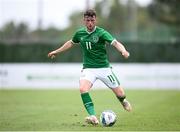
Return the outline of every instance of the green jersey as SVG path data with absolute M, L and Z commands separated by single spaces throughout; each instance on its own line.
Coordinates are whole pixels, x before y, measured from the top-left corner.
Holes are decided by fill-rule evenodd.
M 112 35 L 102 28 L 96 26 L 94 30 L 92 32 L 88 32 L 86 28 L 87 27 L 80 28 L 74 35 L 72 39 L 72 42 L 75 43 L 79 43 L 81 46 L 83 53 L 83 68 L 102 68 L 109 67 L 110 65 L 107 56 L 106 47 L 106 43 L 112 43 L 114 39 L 114 37 L 112 37 Z

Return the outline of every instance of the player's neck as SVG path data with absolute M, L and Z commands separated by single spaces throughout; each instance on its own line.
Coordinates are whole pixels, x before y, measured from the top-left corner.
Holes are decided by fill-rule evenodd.
M 86 30 L 89 34 L 95 31 L 96 30 L 96 26 L 91 30 L 89 30 L 86 26 Z

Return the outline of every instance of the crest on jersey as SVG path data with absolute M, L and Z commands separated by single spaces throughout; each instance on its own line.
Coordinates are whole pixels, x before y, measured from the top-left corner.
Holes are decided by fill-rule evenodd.
M 99 37 L 95 35 L 91 37 L 93 38 L 92 39 L 94 43 L 97 43 L 99 41 Z

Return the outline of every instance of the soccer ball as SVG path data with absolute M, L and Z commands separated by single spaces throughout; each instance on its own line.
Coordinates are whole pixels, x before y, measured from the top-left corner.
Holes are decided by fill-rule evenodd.
M 116 114 L 111 110 L 106 110 L 102 112 L 100 116 L 100 121 L 103 126 L 105 126 L 109 127 L 114 125 L 116 121 Z

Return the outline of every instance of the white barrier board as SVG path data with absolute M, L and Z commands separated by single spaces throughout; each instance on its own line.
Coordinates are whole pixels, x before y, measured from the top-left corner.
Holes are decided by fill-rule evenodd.
M 44 89 L 53 89 L 70 88 L 77 89 L 79 86 L 79 79 L 82 66 L 80 63 L 36 63 L 22 64 L 20 63 L 12 64 L 0 63 L 0 89 L 27 89 L 31 88 Z M 113 63 L 112 65 L 114 71 L 119 78 L 121 84 L 124 88 L 133 89 L 180 89 L 180 64 L 161 63 L 149 64 L 130 63 L 126 64 L 118 63 Z M 101 81 L 96 81 L 93 87 L 94 89 L 101 88 L 107 88 Z

